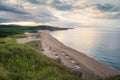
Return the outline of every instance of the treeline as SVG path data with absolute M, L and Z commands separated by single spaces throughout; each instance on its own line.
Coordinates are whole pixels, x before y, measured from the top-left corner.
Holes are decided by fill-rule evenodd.
M 4 37 L 11 36 L 19 34 L 23 34 L 25 32 L 33 32 L 31 33 L 36 32 L 39 30 L 48 30 L 52 31 L 59 30 L 65 30 L 69 28 L 61 28 L 49 26 L 44 25 L 38 26 L 25 26 L 11 25 L 0 25 L 0 37 Z
M 24 31 L 17 29 L 0 29 L 0 37 L 5 37 L 15 35 L 19 34 L 23 34 L 24 32 Z

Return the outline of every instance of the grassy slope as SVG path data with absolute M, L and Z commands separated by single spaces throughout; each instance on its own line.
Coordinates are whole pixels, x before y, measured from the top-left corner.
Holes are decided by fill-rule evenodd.
M 39 40 L 34 40 L 36 41 L 31 41 L 27 43 L 26 44 L 34 48 L 39 51 L 42 47 L 41 45 L 41 41 Z
M 54 61 L 40 54 L 32 48 L 26 45 L 21 44 L 17 44 L 13 39 L 0 39 L 0 80 L 80 80 L 80 78 L 79 77 L 75 75 L 70 73 L 63 65 L 60 65 Z

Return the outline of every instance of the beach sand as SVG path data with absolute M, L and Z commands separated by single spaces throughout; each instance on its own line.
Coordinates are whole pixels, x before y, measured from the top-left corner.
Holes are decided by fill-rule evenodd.
M 96 60 L 88 56 L 81 52 L 78 52 L 78 51 L 66 46 L 56 39 L 50 35 L 48 31 L 39 31 L 40 36 L 42 43 L 42 47 L 44 50 L 44 52 L 43 53 L 49 57 L 54 58 L 52 59 L 60 58 L 62 63 L 67 66 L 67 67 L 76 69 L 82 72 L 83 73 L 82 77 L 85 78 L 96 78 L 98 77 L 103 78 L 110 77 L 118 75 L 120 75 L 120 72 L 117 70 L 111 67 Z

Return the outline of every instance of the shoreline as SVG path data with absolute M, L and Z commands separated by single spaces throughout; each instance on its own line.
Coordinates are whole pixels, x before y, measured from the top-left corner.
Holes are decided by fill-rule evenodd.
M 76 69 L 82 72 L 83 74 L 83 76 L 81 77 L 86 78 L 104 78 L 111 77 L 115 76 L 120 75 L 120 70 L 119 72 L 116 68 L 115 70 L 114 68 L 107 65 L 96 60 L 95 59 L 88 56 L 83 53 L 71 48 L 66 46 L 55 38 L 51 36 L 49 32 L 44 30 L 43 31 L 39 31 L 40 36 L 42 44 L 42 48 L 46 51 L 43 52 L 45 55 L 54 59 L 59 58 L 64 65 L 70 68 Z

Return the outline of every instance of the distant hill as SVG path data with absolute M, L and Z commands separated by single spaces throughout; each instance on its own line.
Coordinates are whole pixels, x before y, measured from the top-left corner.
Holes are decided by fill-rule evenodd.
M 11 36 L 15 35 L 22 34 L 25 32 L 29 32 L 33 33 L 38 31 L 39 30 L 48 30 L 52 31 L 59 30 L 66 30 L 71 28 L 62 28 L 50 26 L 45 25 L 35 26 L 26 26 L 12 25 L 0 25 L 0 37 L 4 37 Z
M 36 32 L 38 30 L 48 30 L 52 31 L 59 30 L 63 30 L 72 29 L 70 28 L 63 28 L 51 26 L 46 25 L 32 26 L 27 26 L 13 25 L 0 25 L 0 29 L 4 28 L 5 29 L 9 28 L 8 29 L 10 28 L 19 29 L 31 32 Z

